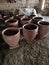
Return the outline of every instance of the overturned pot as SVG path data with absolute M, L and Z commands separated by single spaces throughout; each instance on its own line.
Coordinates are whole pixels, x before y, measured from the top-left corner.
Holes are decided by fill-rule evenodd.
M 20 45 L 18 44 L 20 37 L 20 30 L 17 28 L 7 28 L 2 31 L 2 35 L 4 40 L 10 47 L 10 49 L 12 49 L 18 47 Z
M 34 17 L 31 22 L 31 23 L 38 24 L 38 22 L 44 20 L 43 17 Z
M 31 22 L 33 20 L 29 18 L 25 18 L 21 20 L 21 25 L 23 25 Z
M 6 20 L 5 23 L 8 25 L 6 26 L 14 27 L 18 27 L 18 20 L 16 19 L 8 19 L 10 20 Z
M 38 33 L 38 26 L 35 24 L 26 24 L 24 25 L 23 26 L 23 34 L 27 42 L 28 43 L 29 43 L 34 40 L 34 39 Z
M 45 21 L 40 21 L 39 23 L 38 21 L 39 29 L 38 34 L 38 38 L 43 38 L 47 37 L 47 36 L 49 33 L 49 22 Z

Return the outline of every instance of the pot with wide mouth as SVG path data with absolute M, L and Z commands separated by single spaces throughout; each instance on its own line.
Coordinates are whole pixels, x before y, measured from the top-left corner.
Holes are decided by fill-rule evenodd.
M 34 40 L 34 39 L 38 33 L 38 26 L 35 24 L 24 24 L 23 27 L 23 34 L 27 42 L 28 43 L 29 43 Z
M 21 25 L 23 25 L 31 22 L 33 20 L 29 18 L 25 18 L 21 20 Z
M 14 27 L 15 28 L 11 27 L 13 28 L 9 27 L 11 28 L 7 28 L 2 31 L 2 36 L 4 40 L 10 47 L 10 49 L 12 49 L 18 47 L 20 45 L 18 43 L 20 39 L 20 30 L 19 29 Z
M 6 26 L 14 27 L 18 27 L 18 20 L 16 19 L 8 19 L 10 20 L 6 20 L 5 23 L 8 25 Z
M 39 23 L 38 21 L 39 29 L 38 34 L 38 38 L 42 38 L 47 37 L 47 36 L 49 33 L 49 22 L 47 21 L 40 21 Z
M 34 17 L 31 22 L 32 23 L 39 25 L 38 24 L 39 21 L 43 21 L 44 20 L 43 17 Z

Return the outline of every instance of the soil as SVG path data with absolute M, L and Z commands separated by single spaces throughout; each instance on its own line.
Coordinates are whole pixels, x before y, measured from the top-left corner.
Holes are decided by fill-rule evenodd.
M 21 37 L 20 41 L 19 41 L 19 44 L 20 44 L 19 48 L 11 49 L 10 51 L 9 46 L 5 44 L 5 42 L 3 43 L 3 40 L 2 43 L 0 43 L 0 65 L 49 65 L 49 35 L 46 38 L 43 38 L 43 39 L 36 39 L 29 44 L 28 45 L 23 37 Z M 3 44 L 2 43 L 3 43 Z

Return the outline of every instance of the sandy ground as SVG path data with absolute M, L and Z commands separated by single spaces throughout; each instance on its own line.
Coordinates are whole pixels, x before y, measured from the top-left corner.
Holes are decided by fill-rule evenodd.
M 4 43 L 2 44 L 1 42 L 0 49 L 0 65 L 49 65 L 49 36 L 45 37 L 47 38 L 41 39 L 36 39 L 29 44 L 28 45 L 24 39 L 21 39 L 19 43 L 20 44 L 19 48 L 11 49 L 13 50 L 8 49 L 8 46 Z

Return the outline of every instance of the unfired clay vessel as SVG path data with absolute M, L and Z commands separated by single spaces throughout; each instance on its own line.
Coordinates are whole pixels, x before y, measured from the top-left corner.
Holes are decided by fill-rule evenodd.
M 8 19 L 10 20 L 6 20 L 5 23 L 8 25 L 6 26 L 14 27 L 18 27 L 18 20 L 16 19 Z
M 29 18 L 24 18 L 21 22 L 22 25 L 29 23 L 33 20 Z
M 38 21 L 39 29 L 38 34 L 38 38 L 45 38 L 49 33 L 49 22 L 45 21 L 40 21 L 39 23 Z
M 10 47 L 10 49 L 12 49 L 18 47 L 19 44 L 18 44 L 20 37 L 20 30 L 17 28 L 7 28 L 2 31 L 2 35 L 4 40 Z
M 32 19 L 32 23 L 37 24 L 39 23 L 37 22 L 44 20 L 43 17 L 35 17 Z
M 21 27 L 22 26 L 20 22 L 21 22 L 21 20 L 25 18 L 25 15 L 17 15 L 13 18 L 16 19 L 18 19 L 19 23 L 18 26 Z
M 37 15 L 31 15 L 29 16 L 27 17 L 32 19 Z
M 35 24 L 26 24 L 24 25 L 23 26 L 23 34 L 27 42 L 28 43 L 32 42 L 38 33 L 38 26 Z

